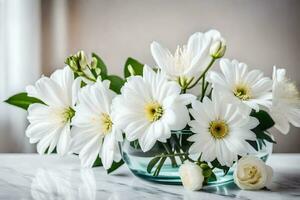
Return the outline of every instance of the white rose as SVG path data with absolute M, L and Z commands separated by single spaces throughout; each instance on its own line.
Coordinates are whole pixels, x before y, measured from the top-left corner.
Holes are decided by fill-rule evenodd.
M 258 190 L 264 187 L 266 187 L 270 185 L 272 179 L 273 171 L 271 167 L 267 165 L 260 159 L 256 157 L 252 156 L 245 156 L 238 161 L 237 164 L 236 168 L 234 172 L 234 181 L 239 188 L 246 190 Z
M 201 168 L 197 165 L 194 163 L 188 161 L 181 165 L 179 169 L 179 172 L 182 183 L 184 187 L 185 188 L 193 191 L 198 190 L 200 190 L 202 187 L 204 179 L 203 172 L 202 168 Z

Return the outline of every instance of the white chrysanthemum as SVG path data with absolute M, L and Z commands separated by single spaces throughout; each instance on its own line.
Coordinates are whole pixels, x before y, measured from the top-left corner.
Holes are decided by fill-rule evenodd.
M 201 160 L 203 161 L 210 162 L 217 158 L 220 164 L 225 165 L 230 167 L 238 158 L 238 155 L 244 155 L 253 151 L 253 149 L 246 140 L 256 140 L 256 135 L 250 130 L 257 126 L 259 122 L 256 118 L 249 116 L 251 109 L 240 103 L 236 104 L 232 104 L 232 98 L 219 95 L 213 92 L 212 100 L 206 97 L 204 99 L 202 104 L 200 101 L 194 101 L 190 110 L 191 114 L 195 120 L 191 121 L 189 124 L 191 127 L 191 131 L 197 134 L 190 136 L 188 140 L 194 142 L 188 151 L 192 154 L 201 154 Z
M 43 154 L 48 148 L 48 153 L 51 153 L 56 146 L 57 153 L 62 155 L 68 152 L 70 140 L 70 121 L 74 114 L 74 107 L 77 97 L 77 93 L 80 88 L 80 79 L 74 80 L 73 72 L 67 66 L 63 69 L 57 70 L 49 77 L 43 77 L 36 82 L 34 86 L 29 86 L 25 88 L 29 96 L 37 98 L 43 101 L 45 104 L 36 103 L 29 106 L 28 111 L 28 119 L 30 123 L 26 130 L 26 134 L 30 139 L 30 143 L 37 143 L 37 149 L 38 153 Z
M 275 127 L 280 131 L 286 135 L 289 131 L 290 127 L 289 123 L 297 127 L 300 127 L 300 97 L 299 92 L 294 84 L 286 78 L 286 69 L 277 69 L 274 65 L 273 74 L 273 94 L 272 105 L 270 108 L 270 114 L 273 119 L 275 123 Z
M 178 46 L 173 56 L 170 51 L 162 46 L 158 43 L 154 41 L 151 45 L 151 53 L 159 68 L 164 72 L 172 79 L 174 80 L 179 77 L 190 78 L 200 75 L 200 72 L 204 70 L 208 65 L 212 58 L 210 54 L 210 48 L 213 43 L 218 40 L 223 40 L 219 32 L 215 30 L 211 30 L 204 33 L 198 32 L 191 35 L 186 46 L 185 45 L 181 48 Z
M 210 72 L 209 76 L 208 81 L 212 83 L 215 90 L 222 92 L 235 97 L 250 107 L 258 111 L 259 109 L 259 105 L 266 107 L 269 107 L 271 104 L 272 93 L 271 92 L 272 85 L 272 81 L 269 77 L 264 77 L 262 72 L 259 70 L 248 70 L 248 66 L 244 63 L 240 63 L 236 60 L 220 59 L 220 66 L 222 73 Z
M 117 129 L 111 115 L 111 106 L 112 100 L 116 95 L 109 87 L 110 82 L 106 80 L 102 82 L 99 79 L 95 84 L 86 86 L 80 90 L 78 97 L 78 103 L 75 108 L 76 113 L 72 121 L 73 128 L 72 135 L 71 150 L 74 152 L 79 154 L 82 166 L 87 167 L 91 167 L 98 156 L 100 156 L 103 165 L 105 169 L 109 169 L 114 161 L 120 161 L 121 157 L 118 145 L 118 141 L 122 140 L 122 134 L 121 130 Z
M 159 71 L 156 74 L 149 66 L 144 66 L 143 73 L 143 77 L 139 76 L 132 76 L 127 79 L 127 81 L 121 90 L 122 95 L 117 97 L 114 101 L 113 108 L 116 112 L 115 118 L 117 124 L 125 133 L 128 140 L 133 141 L 138 139 L 140 145 L 143 151 L 147 151 L 152 148 L 156 141 L 165 142 L 171 135 L 171 130 L 182 130 L 190 119 L 186 105 L 196 98 L 195 96 L 188 94 L 180 94 L 181 92 L 180 86 L 175 81 L 168 81 L 165 75 Z

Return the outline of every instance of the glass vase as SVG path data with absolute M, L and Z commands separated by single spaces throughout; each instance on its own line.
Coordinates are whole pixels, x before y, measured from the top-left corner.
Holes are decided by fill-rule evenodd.
M 130 142 L 126 140 L 121 144 L 122 157 L 126 164 L 133 174 L 143 179 L 160 183 L 177 185 L 182 183 L 181 182 L 178 171 L 179 168 L 182 163 L 182 161 L 186 159 L 182 153 L 182 156 L 175 156 L 171 159 L 172 158 L 167 156 L 172 152 L 178 155 L 181 155 L 182 152 L 187 152 L 189 148 L 192 143 L 186 140 L 188 137 L 193 134 L 191 131 L 185 131 L 172 131 L 171 138 L 165 143 L 157 142 L 152 149 L 146 152 L 142 151 L 137 142 Z M 235 166 L 233 165 L 225 176 L 223 170 L 216 168 L 212 170 L 216 176 L 216 180 L 206 182 L 206 185 L 216 185 L 223 184 L 229 182 L 233 180 L 233 171 Z M 257 144 L 258 151 L 254 155 L 260 158 L 264 161 L 266 161 L 271 153 L 273 147 L 272 143 L 266 142 L 262 142 L 261 140 L 258 140 L 252 143 L 252 146 Z M 158 175 L 154 175 L 155 173 L 155 167 L 149 172 L 149 162 L 153 161 L 154 158 L 161 155 L 167 155 L 160 170 Z M 188 156 L 194 160 L 197 160 L 198 157 Z M 180 145 L 180 150 L 176 147 Z M 160 163 L 158 162 L 156 166 Z

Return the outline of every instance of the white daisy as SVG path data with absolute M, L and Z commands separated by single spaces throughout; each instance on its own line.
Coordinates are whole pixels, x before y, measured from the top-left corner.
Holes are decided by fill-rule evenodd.
M 286 135 L 289 131 L 290 127 L 289 123 L 297 127 L 300 127 L 300 97 L 299 92 L 294 84 L 286 78 L 286 69 L 277 69 L 274 65 L 273 74 L 273 88 L 272 93 L 273 91 L 272 105 L 270 108 L 269 112 L 275 123 L 275 127 L 280 131 Z
M 91 167 L 98 156 L 99 156 L 105 169 L 109 169 L 114 161 L 120 161 L 121 157 L 118 145 L 118 141 L 122 140 L 122 134 L 121 130 L 117 129 L 114 123 L 114 121 L 111 115 L 111 106 L 112 100 L 116 95 L 109 87 L 110 82 L 106 80 L 102 82 L 99 79 L 95 84 L 86 86 L 80 90 L 78 97 L 78 103 L 75 108 L 76 113 L 72 121 L 73 129 L 71 147 L 72 151 L 79 154 L 82 166 L 87 167 Z
M 219 32 L 215 30 L 211 30 L 204 33 L 198 32 L 191 35 L 188 41 L 187 46 L 184 45 L 182 48 L 178 46 L 173 56 L 170 51 L 162 46 L 156 42 L 151 43 L 151 53 L 159 68 L 168 75 L 171 79 L 175 80 L 179 77 L 189 79 L 195 76 L 200 76 L 200 72 L 205 70 L 205 69 L 209 64 L 211 62 L 212 58 L 210 54 L 210 48 L 215 41 L 219 40 L 223 40 Z
M 256 118 L 249 116 L 251 110 L 247 107 L 243 106 L 239 103 L 233 105 L 231 97 L 222 96 L 214 92 L 213 91 L 212 100 L 206 97 L 205 97 L 202 104 L 200 101 L 194 101 L 190 110 L 190 112 L 194 119 L 189 123 L 192 132 L 196 133 L 188 138 L 188 140 L 194 142 L 189 149 L 189 154 L 201 154 L 201 160 L 203 161 L 210 162 L 217 159 L 221 165 L 232 166 L 233 162 L 238 160 L 238 155 L 244 155 L 253 151 L 253 149 L 246 140 L 256 140 L 256 135 L 250 130 L 256 127 L 259 123 Z
M 170 138 L 171 134 L 171 130 L 182 130 L 190 119 L 186 105 L 196 98 L 195 96 L 188 94 L 180 94 L 181 90 L 179 85 L 173 81 L 168 81 L 165 75 L 159 70 L 156 74 L 150 67 L 145 66 L 143 70 L 143 77 L 139 76 L 132 76 L 127 79 L 127 81 L 121 90 L 122 95 L 117 97 L 114 101 L 113 108 L 116 112 L 115 118 L 117 124 L 125 133 L 128 140 L 131 141 L 138 139 L 140 146 L 144 152 L 150 150 L 157 140 L 161 142 L 166 142 L 166 139 Z
M 269 107 L 271 104 L 272 93 L 271 92 L 272 84 L 272 80 L 267 77 L 263 77 L 263 73 L 259 70 L 253 70 L 249 71 L 248 66 L 244 63 L 240 63 L 236 60 L 220 59 L 220 66 L 222 73 L 215 72 L 211 71 L 207 80 L 213 84 L 213 88 L 219 91 L 235 97 L 250 107 L 257 111 L 259 110 L 259 106 Z
M 67 66 L 63 69 L 57 70 L 49 77 L 43 77 L 36 82 L 34 86 L 29 86 L 25 88 L 29 96 L 37 98 L 43 101 L 46 105 L 37 103 L 30 105 L 28 109 L 28 119 L 30 123 L 26 130 L 26 134 L 30 139 L 30 143 L 37 143 L 37 149 L 38 153 L 43 154 L 48 148 L 48 153 L 51 153 L 56 146 L 57 153 L 63 155 L 68 152 L 70 137 L 70 123 L 71 119 L 75 113 L 74 110 L 74 106 L 76 102 L 77 93 L 80 88 L 80 78 L 74 80 L 73 72 Z

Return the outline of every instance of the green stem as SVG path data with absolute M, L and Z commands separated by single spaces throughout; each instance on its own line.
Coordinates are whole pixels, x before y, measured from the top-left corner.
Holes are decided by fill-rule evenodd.
M 163 165 L 167 157 L 162 157 L 162 158 L 159 163 L 156 169 L 153 174 L 153 176 L 158 176 Z
M 180 141 L 180 138 L 179 138 L 175 135 L 170 136 L 172 137 L 175 144 L 175 150 L 177 153 L 181 153 L 181 147 L 178 141 Z M 182 163 L 184 163 L 185 160 L 183 156 L 181 154 L 179 157 Z
M 200 80 L 204 77 L 207 72 L 211 67 L 216 59 L 214 58 L 212 58 L 212 59 L 207 67 L 197 80 L 189 87 L 187 87 L 187 89 L 191 89 L 192 88 L 196 85 L 197 85 Z
M 178 154 L 180 154 L 181 153 L 179 145 L 178 147 L 176 143 L 175 150 Z M 181 160 L 181 161 L 183 164 L 185 160 L 183 156 L 184 155 L 179 155 L 180 160 Z
M 201 153 L 197 160 L 198 163 L 200 163 L 201 158 L 202 154 L 203 153 Z
M 162 143 L 164 147 L 167 152 L 167 153 L 172 155 L 172 151 L 170 147 L 169 147 L 167 143 Z M 176 160 L 174 156 L 169 156 L 170 159 L 173 167 L 177 167 L 178 166 L 176 162 Z
M 200 100 L 201 100 L 202 103 L 204 96 L 205 98 L 205 94 L 209 84 L 210 83 L 206 82 L 204 89 L 202 92 L 202 95 Z
M 202 87 L 202 91 L 201 95 L 203 96 L 204 94 L 205 82 L 205 78 L 206 76 L 204 74 L 202 81 L 202 85 L 201 89 Z M 202 97 L 201 96 L 201 98 L 202 98 Z

